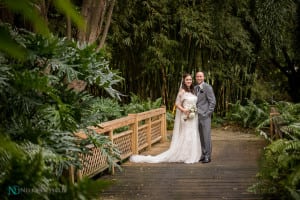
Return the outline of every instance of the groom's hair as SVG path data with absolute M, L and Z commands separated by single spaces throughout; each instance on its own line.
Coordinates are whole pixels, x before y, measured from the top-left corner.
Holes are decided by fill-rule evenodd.
M 181 86 L 182 84 L 182 89 L 183 89 L 188 92 L 190 92 L 194 94 L 194 87 L 193 82 L 189 88 L 188 88 L 185 83 L 185 79 L 187 76 L 191 76 L 192 78 L 192 75 L 188 73 L 185 73 L 182 77 L 182 82 Z
M 197 71 L 196 74 L 198 73 L 202 73 L 205 77 L 205 73 L 202 71 Z

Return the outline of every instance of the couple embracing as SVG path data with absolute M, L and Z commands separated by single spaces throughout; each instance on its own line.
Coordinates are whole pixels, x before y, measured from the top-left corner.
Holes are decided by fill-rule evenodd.
M 192 77 L 189 73 L 183 75 L 182 83 L 177 96 L 175 104 L 176 104 L 176 113 L 171 143 L 168 150 L 160 154 L 154 156 L 148 155 L 133 155 L 129 158 L 131 162 L 145 162 L 150 163 L 173 162 L 195 163 L 199 162 L 208 163 L 211 161 L 212 148 L 211 139 L 211 118 L 216 102 L 214 93 L 212 87 L 208 84 L 204 82 L 205 77 L 203 72 L 196 72 L 196 79 L 197 85 L 193 85 Z

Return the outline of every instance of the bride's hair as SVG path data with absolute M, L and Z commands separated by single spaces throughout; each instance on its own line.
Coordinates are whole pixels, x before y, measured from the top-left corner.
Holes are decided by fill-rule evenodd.
M 193 77 L 192 76 L 192 75 L 188 73 L 185 73 L 182 78 L 181 88 L 185 90 L 186 92 L 190 92 L 194 94 L 194 87 L 193 82 L 189 88 L 185 83 L 185 78 L 189 76 Z

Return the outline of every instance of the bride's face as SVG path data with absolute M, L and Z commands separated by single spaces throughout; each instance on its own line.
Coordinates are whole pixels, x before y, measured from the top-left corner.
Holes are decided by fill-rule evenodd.
M 187 76 L 185 79 L 185 84 L 188 88 L 189 87 L 192 85 L 192 77 L 191 76 Z

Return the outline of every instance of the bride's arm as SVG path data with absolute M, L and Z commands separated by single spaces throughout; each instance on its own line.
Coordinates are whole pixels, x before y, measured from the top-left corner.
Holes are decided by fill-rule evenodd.
M 182 104 L 182 95 L 183 95 L 185 91 L 183 90 L 179 91 L 179 92 L 177 96 L 175 104 L 177 108 L 178 109 L 182 112 L 187 115 L 189 114 L 189 110 L 183 107 Z

